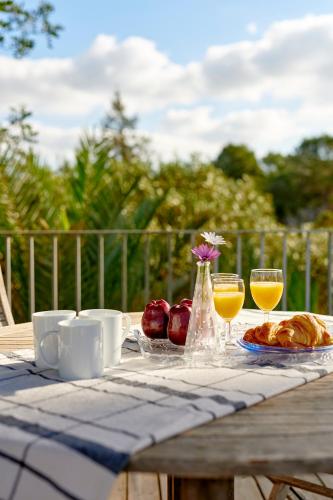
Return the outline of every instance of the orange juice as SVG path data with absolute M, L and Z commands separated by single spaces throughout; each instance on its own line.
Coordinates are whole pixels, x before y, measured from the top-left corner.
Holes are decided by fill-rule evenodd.
M 214 300 L 215 308 L 219 315 L 225 319 L 230 320 L 234 318 L 238 314 L 241 309 L 243 305 L 245 296 L 244 292 L 240 291 L 232 291 L 236 289 L 232 289 L 231 291 L 217 291 L 214 288 Z
M 262 281 L 260 282 L 251 282 L 250 287 L 253 299 L 258 307 L 264 311 L 272 311 L 276 307 L 280 300 L 283 292 L 283 282 L 276 282 Z

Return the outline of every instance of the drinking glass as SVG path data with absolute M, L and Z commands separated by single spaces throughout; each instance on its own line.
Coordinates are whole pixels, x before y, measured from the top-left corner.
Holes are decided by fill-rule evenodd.
M 269 322 L 269 313 L 275 309 L 282 296 L 284 286 L 283 277 L 283 273 L 281 269 L 254 269 L 251 271 L 250 282 L 250 287 L 252 296 L 255 303 L 264 313 L 264 322 Z
M 213 284 L 214 280 L 220 282 L 219 286 L 217 283 L 216 288 L 216 289 L 220 288 L 222 290 L 233 289 L 237 291 L 237 286 L 235 289 L 235 285 L 231 284 L 228 285 L 229 281 L 232 281 L 236 279 L 240 279 L 240 275 L 233 273 L 212 273 L 211 275 L 212 282 Z
M 219 316 L 222 317 L 225 323 L 225 343 L 227 344 L 231 342 L 231 322 L 237 315 L 242 308 L 244 303 L 245 295 L 244 281 L 239 278 L 225 278 L 217 276 L 213 278 L 213 293 L 215 309 Z
M 238 274 L 234 273 L 212 273 L 211 276 L 212 280 L 216 278 L 227 279 L 236 279 L 241 277 Z

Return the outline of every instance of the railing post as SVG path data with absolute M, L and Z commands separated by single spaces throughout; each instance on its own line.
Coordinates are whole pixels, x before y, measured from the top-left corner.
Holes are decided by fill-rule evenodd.
M 11 307 L 12 302 L 11 283 L 11 239 L 10 237 L 6 237 L 6 287 L 7 295 L 10 307 Z
M 128 238 L 127 234 L 123 234 L 122 243 L 122 275 L 121 279 L 122 305 L 122 310 L 127 313 L 128 301 L 128 292 L 127 288 L 128 284 L 127 271 L 127 258 Z
M 236 271 L 239 276 L 241 276 L 242 272 L 242 237 L 240 233 L 238 233 L 237 236 L 237 248 L 236 246 L 237 258 Z
M 99 284 L 98 282 L 99 290 L 99 306 L 100 308 L 104 308 L 105 297 L 104 290 L 104 236 L 100 234 L 99 239 L 99 255 L 98 259 L 99 275 Z
M 328 234 L 328 277 L 327 275 L 328 281 L 328 311 L 329 315 L 332 315 L 332 263 L 332 250 L 333 236 L 331 230 Z
M 172 260 L 172 243 L 171 234 L 167 234 L 167 243 L 168 263 L 168 271 L 167 286 L 167 299 L 170 304 L 172 303 L 173 297 L 173 281 Z
M 52 279 L 53 301 L 53 309 L 56 310 L 58 309 L 58 240 L 57 236 L 53 236 L 53 260 Z
M 149 235 L 146 235 L 144 242 L 144 301 L 146 305 L 149 302 L 150 298 L 150 240 Z
M 287 238 L 287 234 L 286 231 L 283 235 L 283 245 L 282 266 L 284 282 L 284 285 L 282 299 L 282 308 L 283 310 L 287 310 L 287 285 L 288 281 L 287 274 L 287 268 L 288 248 Z
M 76 309 L 78 313 L 81 309 L 81 238 L 80 236 L 76 236 Z
M 305 267 L 306 265 L 305 274 L 305 307 L 306 311 L 310 311 L 311 307 L 311 244 L 310 233 L 311 232 L 307 231 L 306 236 L 306 260 Z
M 264 268 L 265 264 L 265 234 L 263 231 L 260 236 L 260 257 L 259 266 L 260 268 Z
M 190 297 L 192 297 L 194 292 L 195 280 L 195 276 L 194 257 L 191 251 L 190 252 L 191 265 L 190 280 Z M 195 244 L 195 233 L 192 232 L 191 234 L 190 241 L 190 245 L 191 249 L 194 248 Z
M 213 262 L 213 273 L 218 273 L 219 271 L 219 259 L 215 259 Z
M 34 237 L 30 237 L 29 240 L 29 291 L 30 315 L 32 315 L 35 311 L 35 270 L 34 249 Z

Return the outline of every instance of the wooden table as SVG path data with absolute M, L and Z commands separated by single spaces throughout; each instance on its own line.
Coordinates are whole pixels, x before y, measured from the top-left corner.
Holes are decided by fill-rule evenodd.
M 288 474 L 315 472 L 333 472 L 333 373 L 323 378 L 290 391 L 232 415 L 214 421 L 153 446 L 133 456 L 128 467 L 128 471 L 167 473 L 170 477 L 170 491 L 174 490 L 174 498 L 185 500 L 221 500 L 233 498 L 233 478 L 237 475 L 255 475 Z M 0 329 L 0 351 L 32 347 L 32 323 L 25 323 Z M 133 322 L 137 322 L 141 315 L 137 313 L 132 313 Z

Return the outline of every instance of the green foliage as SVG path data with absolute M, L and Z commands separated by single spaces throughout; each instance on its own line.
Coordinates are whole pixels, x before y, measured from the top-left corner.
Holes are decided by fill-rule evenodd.
M 242 144 L 238 145 L 234 144 L 229 144 L 224 147 L 216 159 L 214 163 L 217 168 L 221 169 L 224 174 L 228 177 L 239 179 L 246 175 L 257 177 L 262 177 L 262 172 L 255 156 L 254 152 L 250 150 L 247 146 Z
M 282 222 L 294 225 L 315 220 L 322 212 L 333 209 L 333 138 L 326 135 L 309 139 L 305 139 L 295 150 L 294 154 L 284 156 L 280 154 L 269 154 L 263 160 L 267 170 L 265 181 L 265 189 L 272 194 L 277 215 Z
M 11 108 L 10 113 L 7 119 L 7 123 L 0 126 L 0 162 L 4 163 L 17 161 L 20 157 L 23 158 L 26 154 L 29 147 L 35 142 L 38 135 L 29 122 L 32 115 L 33 114 L 23 106 L 16 108 Z
M 13 53 L 15 57 L 22 57 L 28 54 L 35 46 L 35 40 L 38 35 L 44 35 L 50 47 L 53 39 L 58 37 L 61 30 L 63 29 L 61 25 L 52 23 L 50 17 L 55 9 L 50 2 L 45 1 L 41 1 L 35 9 L 26 8 L 24 4 L 11 0 L 0 0 L 0 46 Z
M 104 118 L 101 123 L 102 130 L 101 145 L 108 155 L 115 159 L 128 163 L 136 161 L 138 157 L 142 158 L 146 150 L 147 142 L 141 137 L 138 139 L 134 131 L 137 123 L 137 116 L 129 117 L 125 114 L 125 108 L 120 96 L 119 92 L 116 92 L 114 98 L 111 103 L 111 108 Z
M 258 176 L 244 173 L 237 179 L 226 175 L 222 170 L 195 157 L 189 162 L 175 161 L 153 168 L 149 161 L 149 147 L 146 140 L 138 136 L 135 130 L 135 118 L 127 116 L 120 98 L 116 96 L 100 129 L 94 133 L 82 136 L 73 159 L 56 172 L 43 164 L 33 150 L 36 134 L 29 122 L 30 114 L 26 109 L 13 110 L 0 132 L 0 228 L 9 230 L 32 229 L 89 230 L 95 229 L 138 230 L 181 230 L 177 235 L 155 235 L 148 237 L 133 233 L 126 236 L 111 234 L 104 237 L 105 269 L 105 307 L 122 308 L 123 250 L 127 249 L 127 271 L 128 309 L 141 310 L 147 298 L 167 297 L 168 284 L 172 283 L 173 301 L 192 294 L 195 268 L 190 249 L 194 242 L 186 230 L 219 230 L 228 241 L 217 264 L 220 271 L 230 272 L 236 269 L 236 237 L 232 230 L 277 230 L 281 231 L 267 236 L 265 244 L 265 266 L 282 267 L 282 227 L 277 221 L 275 214 L 281 199 L 281 210 L 293 215 L 298 213 L 300 199 L 306 208 L 315 201 L 320 186 L 311 185 L 300 194 L 305 177 L 311 174 L 314 163 L 324 166 L 327 181 L 321 197 L 328 207 L 331 184 L 328 174 L 332 160 L 330 138 L 303 141 L 293 156 L 273 154 L 266 156 L 264 181 L 258 182 Z M 28 290 L 29 286 L 29 240 L 23 236 L 14 236 L 12 247 L 13 308 L 16 319 L 23 321 L 29 318 Z M 82 273 L 82 307 L 98 307 L 99 236 L 87 234 L 81 237 Z M 298 234 L 288 239 L 288 307 L 297 310 L 304 308 L 305 236 Z M 58 237 L 59 253 L 59 308 L 75 308 L 75 266 L 76 244 L 75 236 L 66 234 Z M 35 240 L 36 308 L 42 310 L 52 308 L 52 239 L 39 235 Z M 319 233 L 312 241 L 313 309 L 325 313 L 327 301 L 327 236 Z M 260 265 L 260 235 L 249 234 L 242 236 L 242 275 L 248 280 L 250 269 Z M 0 264 L 4 270 L 5 242 L 3 238 L 0 242 Z M 328 226 L 332 220 L 330 209 L 321 212 Z M 246 306 L 254 306 L 248 293 Z M 267 188 L 272 182 L 276 190 Z M 149 278 L 146 272 L 149 263 Z M 310 184 L 316 184 L 312 178 Z
M 323 161 L 328 161 L 333 160 L 333 137 L 325 134 L 320 136 L 306 139 L 304 139 L 301 143 L 296 149 L 295 153 L 299 156 L 303 155 L 315 159 L 319 159 Z

